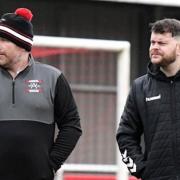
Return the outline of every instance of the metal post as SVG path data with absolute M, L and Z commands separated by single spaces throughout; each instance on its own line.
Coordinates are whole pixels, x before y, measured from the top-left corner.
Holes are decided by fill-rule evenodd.
M 127 44 L 127 45 L 119 54 L 117 62 L 117 128 L 119 123 L 121 115 L 123 111 L 127 96 L 129 91 L 130 77 L 130 44 Z M 117 180 L 128 180 L 128 173 L 127 169 L 125 165 L 122 161 L 122 158 L 119 151 L 118 146 L 117 149 L 117 163 L 118 167 L 117 176 Z

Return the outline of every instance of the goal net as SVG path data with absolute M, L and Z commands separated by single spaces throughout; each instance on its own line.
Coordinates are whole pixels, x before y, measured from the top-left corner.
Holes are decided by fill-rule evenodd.
M 32 53 L 36 60 L 52 65 L 60 69 L 65 75 L 70 84 L 79 110 L 83 132 L 82 136 L 76 147 L 66 162 L 58 172 L 59 180 L 64 177 L 67 172 L 80 173 L 95 173 L 108 175 L 111 174 L 121 180 L 127 180 L 127 171 L 121 161 L 119 150 L 118 150 L 115 138 L 117 128 L 127 95 L 129 88 L 130 64 L 130 44 L 125 41 L 97 40 L 91 39 L 69 38 L 42 36 L 34 36 L 34 46 L 32 50 Z

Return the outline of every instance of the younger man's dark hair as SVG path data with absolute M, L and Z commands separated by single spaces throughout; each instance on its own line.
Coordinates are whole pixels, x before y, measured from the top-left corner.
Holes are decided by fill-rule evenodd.
M 166 19 L 159 20 L 153 23 L 150 23 L 151 31 L 152 32 L 163 34 L 164 33 L 171 33 L 172 35 L 172 37 L 179 36 L 180 36 L 180 21 L 176 19 L 164 18 Z

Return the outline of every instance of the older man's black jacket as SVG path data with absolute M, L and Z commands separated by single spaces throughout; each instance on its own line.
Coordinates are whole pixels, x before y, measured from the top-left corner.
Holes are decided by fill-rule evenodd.
M 117 134 L 117 140 L 123 160 L 126 164 L 131 174 L 137 177 L 140 177 L 144 180 L 174 180 L 180 177 L 180 75 L 179 71 L 174 77 L 167 77 L 161 72 L 159 67 L 156 67 L 150 63 L 148 67 L 148 73 L 134 81 L 128 97 L 124 111 L 122 115 Z M 142 133 L 144 133 L 145 147 L 145 152 L 143 153 L 140 145 L 140 141 Z

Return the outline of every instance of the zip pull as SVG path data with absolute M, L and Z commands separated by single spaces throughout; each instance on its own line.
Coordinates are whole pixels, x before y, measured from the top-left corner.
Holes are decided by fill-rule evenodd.
M 13 78 L 12 85 L 12 104 L 15 104 L 15 80 Z

